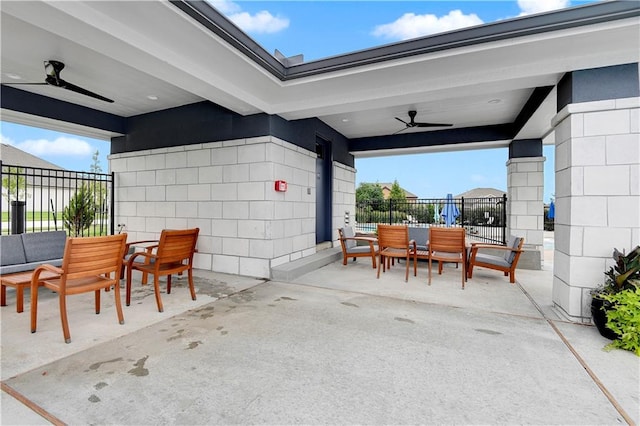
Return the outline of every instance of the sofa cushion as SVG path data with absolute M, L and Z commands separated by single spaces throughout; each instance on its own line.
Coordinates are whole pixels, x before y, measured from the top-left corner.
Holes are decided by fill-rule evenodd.
M 355 237 L 355 233 L 353 227 L 349 226 L 347 226 L 342 229 L 344 237 L 347 238 L 351 238 Z M 357 241 L 355 240 L 345 240 L 345 246 L 347 249 L 351 249 L 357 246 Z
M 477 253 L 475 259 L 475 263 L 482 263 L 499 266 L 508 268 L 512 265 L 506 261 L 503 256 L 497 256 L 485 254 Z
M 0 238 L 0 266 L 4 266 L 20 264 L 24 264 L 26 261 L 21 235 L 2 235 Z
M 415 227 L 408 227 L 409 240 L 415 240 L 418 250 L 427 250 L 426 244 L 428 240 L 429 228 Z
M 369 245 L 366 246 L 358 246 L 352 247 L 347 249 L 347 254 L 368 253 L 372 252 Z M 375 244 L 373 249 L 377 251 L 377 247 Z
M 50 260 L 62 259 L 64 255 L 64 250 L 67 237 L 65 231 L 50 231 L 46 232 L 27 233 L 21 234 L 27 263 L 46 261 L 45 263 L 51 263 Z
M 39 266 L 43 264 L 49 264 L 57 267 L 61 267 L 63 260 L 61 259 L 55 259 L 53 260 L 49 260 L 36 262 L 17 264 L 4 266 L 0 266 L 0 275 L 5 275 L 22 272 L 33 271 Z
M 507 243 L 507 247 L 515 249 L 517 249 L 520 244 L 521 240 L 521 238 L 511 235 Z M 513 261 L 515 257 L 516 253 L 512 251 L 505 251 L 504 258 L 506 262 L 510 265 Z

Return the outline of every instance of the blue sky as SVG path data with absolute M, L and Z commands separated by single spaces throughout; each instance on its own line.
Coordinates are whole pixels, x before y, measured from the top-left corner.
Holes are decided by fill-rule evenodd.
M 234 1 L 208 1 L 271 53 L 277 49 L 286 56 L 303 54 L 305 62 L 422 36 L 519 16 L 589 3 L 593 0 L 446 1 Z M 506 148 L 463 152 L 437 153 L 361 159 L 356 160 L 356 182 L 392 182 L 396 179 L 402 187 L 420 197 L 441 197 L 449 193 L 458 194 L 477 187 L 490 187 L 506 190 L 506 163 L 508 155 Z M 100 165 L 104 172 L 108 171 L 109 142 L 19 125 L 1 121 L 0 134 L 2 143 L 13 145 L 59 166 L 72 170 L 90 170 L 93 154 L 98 150 Z M 545 188 L 544 201 L 548 203 L 554 191 L 553 166 L 554 160 L 553 147 L 545 146 Z M 457 166 L 454 174 L 451 169 L 451 163 Z

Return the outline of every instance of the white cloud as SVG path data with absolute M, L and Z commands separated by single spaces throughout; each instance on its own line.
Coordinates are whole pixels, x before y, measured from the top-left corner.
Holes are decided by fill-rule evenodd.
M 210 5 L 217 9 L 220 13 L 227 14 L 236 13 L 241 11 L 241 7 L 236 3 L 232 1 L 226 0 L 206 0 Z
M 27 140 L 17 143 L 10 143 L 14 146 L 24 151 L 37 156 L 91 156 L 95 151 L 89 143 L 83 140 L 69 137 L 59 137 L 54 140 L 41 139 L 33 140 Z
M 231 21 L 233 22 L 245 32 L 254 33 L 264 33 L 266 34 L 275 33 L 287 28 L 289 25 L 289 20 L 286 18 L 274 16 L 269 11 L 261 11 L 253 15 L 246 12 L 235 13 L 228 16 Z
M 14 146 L 15 144 L 15 142 L 11 139 L 7 137 L 2 134 L 0 134 L 0 143 Z
M 230 20 L 244 31 L 249 33 L 260 34 L 269 34 L 278 32 L 289 27 L 290 20 L 286 18 L 272 15 L 269 11 L 264 10 L 252 15 L 250 13 L 242 11 L 242 7 L 238 4 L 232 1 L 226 0 L 205 0 L 211 5 L 226 16 Z
M 470 176 L 470 180 L 473 182 L 478 183 L 483 183 L 489 181 L 489 180 L 486 176 L 479 174 L 474 174 Z
M 518 0 L 517 2 L 519 7 L 521 10 L 520 16 L 550 11 L 565 8 L 570 5 L 570 0 Z
M 466 15 L 459 10 L 453 10 L 446 15 L 439 17 L 433 14 L 417 15 L 413 13 L 406 13 L 395 21 L 391 23 L 376 26 L 372 34 L 375 36 L 392 39 L 405 40 L 422 36 L 449 31 L 461 28 L 482 24 L 484 22 L 475 14 L 470 14 Z

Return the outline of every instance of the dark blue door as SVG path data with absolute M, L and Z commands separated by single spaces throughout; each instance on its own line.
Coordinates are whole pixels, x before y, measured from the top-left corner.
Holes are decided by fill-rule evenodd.
M 332 206 L 331 202 L 332 196 L 332 163 L 331 146 L 330 142 L 316 136 L 316 151 L 317 155 L 316 164 L 316 243 L 320 243 L 332 240 Z

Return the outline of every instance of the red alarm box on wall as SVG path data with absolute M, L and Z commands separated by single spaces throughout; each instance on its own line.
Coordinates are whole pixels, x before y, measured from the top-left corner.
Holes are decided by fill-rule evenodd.
M 276 180 L 275 183 L 275 191 L 280 192 L 286 192 L 287 190 L 287 182 L 283 180 Z

